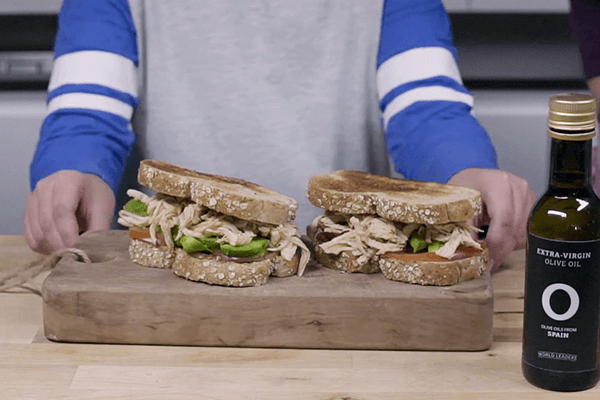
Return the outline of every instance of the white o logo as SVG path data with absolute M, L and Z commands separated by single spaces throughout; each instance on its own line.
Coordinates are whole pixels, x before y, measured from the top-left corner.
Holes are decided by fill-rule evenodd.
M 569 319 L 575 315 L 578 309 L 580 302 L 579 297 L 575 289 L 568 285 L 559 283 L 557 283 L 549 286 L 545 289 L 542 295 L 542 305 L 545 312 L 551 319 L 558 321 L 564 321 Z M 570 296 L 570 307 L 565 313 L 561 314 L 555 313 L 550 304 L 550 299 L 553 293 L 558 290 L 563 290 Z

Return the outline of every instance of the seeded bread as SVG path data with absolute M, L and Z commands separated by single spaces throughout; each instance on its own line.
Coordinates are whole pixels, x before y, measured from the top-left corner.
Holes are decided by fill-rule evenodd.
M 311 226 L 307 226 L 307 236 L 312 242 L 313 246 L 312 251 L 314 259 L 321 265 L 325 267 L 347 273 L 376 273 L 380 272 L 378 261 L 379 261 L 379 256 L 374 256 L 365 263 L 359 263 L 358 258 L 351 253 L 346 251 L 335 254 L 326 253 L 319 245 L 320 244 L 316 237 L 316 230 Z
M 213 285 L 241 287 L 256 286 L 265 284 L 272 273 L 277 270 L 280 276 L 290 276 L 297 272 L 299 257 L 295 257 L 290 263 L 283 260 L 279 254 L 269 253 L 258 261 L 250 262 L 243 262 L 227 261 L 218 255 L 198 253 L 190 254 L 181 249 L 175 249 L 176 255 L 172 267 L 175 274 L 183 278 L 194 281 L 198 281 Z M 295 260 L 295 270 L 293 265 Z
M 173 248 L 169 248 L 166 246 L 156 246 L 141 240 L 130 238 L 129 253 L 131 261 L 143 266 L 149 267 L 166 269 L 171 268 L 173 262 L 175 258 L 175 252 Z
M 295 220 L 298 206 L 296 200 L 265 187 L 240 179 L 216 175 L 203 174 L 195 171 L 157 160 L 142 160 L 138 172 L 138 180 L 140 184 L 158 192 L 179 197 L 190 198 L 197 203 L 225 214 L 234 216 L 242 219 L 277 225 L 283 224 Z
M 383 274 L 387 279 L 414 284 L 441 286 L 447 286 L 475 279 L 482 275 L 487 268 L 488 262 L 488 250 L 485 246 L 483 250 L 480 254 L 459 260 L 439 261 L 418 261 L 409 260 L 393 253 L 387 253 L 382 255 L 379 260 L 379 266 Z
M 276 255 L 272 260 L 273 269 L 271 275 L 278 277 L 287 277 L 297 275 L 299 266 L 300 256 L 300 251 L 298 250 L 295 255 L 290 261 L 286 260 L 278 253 Z
M 379 261 L 379 256 L 373 256 L 365 263 L 359 263 L 358 258 L 351 253 L 347 251 L 340 252 L 338 255 L 326 253 L 320 246 L 315 246 L 314 251 L 314 259 L 320 264 L 325 267 L 347 273 L 366 273 L 368 274 L 380 272 Z
M 330 211 L 339 212 L 347 214 L 377 214 L 386 219 L 408 223 L 443 224 L 443 223 L 467 221 L 480 212 L 482 206 L 480 193 L 473 189 L 452 185 L 392 178 L 357 171 L 341 170 L 330 173 L 312 176 L 308 185 L 307 197 L 312 204 Z

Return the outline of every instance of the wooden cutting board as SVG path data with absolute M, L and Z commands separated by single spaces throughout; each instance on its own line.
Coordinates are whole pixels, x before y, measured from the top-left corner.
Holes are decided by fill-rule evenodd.
M 126 231 L 88 233 L 81 236 L 76 246 L 88 254 L 93 262 L 88 264 L 64 257 L 44 282 L 43 291 L 45 335 L 49 340 L 71 342 L 251 347 L 426 350 L 486 350 L 492 343 L 493 294 L 489 273 L 476 280 L 449 287 L 427 287 L 390 281 L 381 274 L 344 274 L 311 263 L 303 277 L 271 278 L 264 286 L 245 288 L 219 287 L 185 280 L 176 276 L 172 271 L 142 267 L 129 261 L 128 251 L 129 239 Z

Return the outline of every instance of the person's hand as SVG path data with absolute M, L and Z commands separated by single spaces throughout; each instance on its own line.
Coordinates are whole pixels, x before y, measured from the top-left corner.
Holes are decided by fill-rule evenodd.
M 479 226 L 489 224 L 486 240 L 489 251 L 491 272 L 498 269 L 510 254 L 513 249 L 525 246 L 526 238 L 526 227 L 529 214 L 533 206 L 536 196 L 526 180 L 514 174 L 499 170 L 471 168 L 458 172 L 447 183 L 473 188 L 481 192 L 483 203 L 483 212 L 475 223 Z
M 38 182 L 35 191 L 28 195 L 26 209 L 23 216 L 24 232 L 28 245 L 35 251 L 45 254 L 64 248 L 73 247 L 80 232 L 88 231 L 109 230 L 115 205 L 115 197 L 109 186 L 100 178 L 94 175 L 81 173 L 76 171 L 64 170 L 55 173 Z

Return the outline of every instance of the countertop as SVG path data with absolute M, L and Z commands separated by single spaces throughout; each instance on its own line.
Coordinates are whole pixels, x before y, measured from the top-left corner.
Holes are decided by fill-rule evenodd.
M 177 400 L 182 399 L 323 400 L 420 399 L 425 400 L 482 399 L 493 400 L 516 399 L 523 400 L 546 399 L 600 399 L 600 386 L 588 391 L 568 394 L 545 391 L 528 384 L 521 375 L 520 365 L 524 268 L 524 250 L 516 250 L 502 269 L 493 276 L 495 300 L 493 346 L 485 352 L 449 352 L 313 350 L 185 347 L 118 345 L 72 344 L 49 342 L 43 334 L 42 298 L 24 290 L 0 294 L 0 399 L 77 399 L 136 399 Z M 0 271 L 4 272 L 40 257 L 28 249 L 22 236 L 0 236 Z

